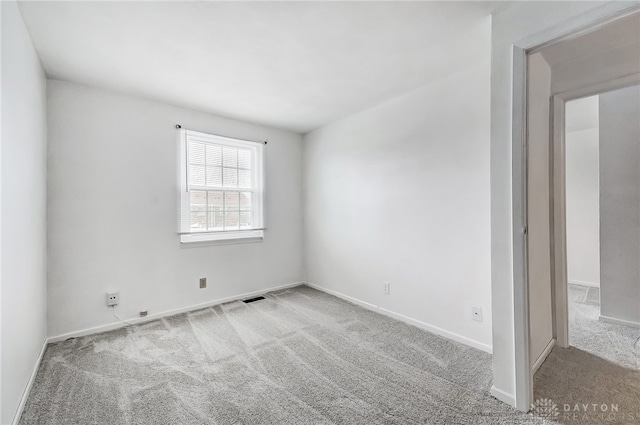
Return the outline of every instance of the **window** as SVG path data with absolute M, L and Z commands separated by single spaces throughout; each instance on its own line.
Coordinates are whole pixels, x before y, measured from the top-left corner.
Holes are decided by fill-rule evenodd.
M 181 170 L 180 177 L 181 197 L 180 234 L 182 243 L 214 241 L 225 241 L 237 239 L 263 239 L 263 177 L 262 170 L 263 144 L 259 143 L 234 139 L 186 130 L 181 130 Z

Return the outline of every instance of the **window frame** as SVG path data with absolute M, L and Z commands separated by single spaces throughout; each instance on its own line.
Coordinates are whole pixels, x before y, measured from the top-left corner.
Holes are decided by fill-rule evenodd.
M 179 187 L 180 191 L 178 227 L 181 244 L 196 243 L 222 243 L 261 242 L 264 238 L 264 143 L 238 139 L 184 129 L 180 129 L 179 146 Z M 192 142 L 225 147 L 248 149 L 252 151 L 251 159 L 252 163 L 250 178 L 252 183 L 250 188 L 198 185 L 191 185 L 189 180 L 191 169 L 189 158 L 189 145 Z M 252 227 L 248 229 L 216 230 L 191 231 L 190 225 L 191 221 L 191 190 L 210 192 L 251 192 Z M 208 209 L 204 213 L 209 214 Z

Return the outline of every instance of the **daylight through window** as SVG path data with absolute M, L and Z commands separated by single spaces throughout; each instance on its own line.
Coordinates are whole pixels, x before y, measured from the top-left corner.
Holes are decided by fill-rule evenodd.
M 181 221 L 180 230 L 182 242 L 188 242 L 262 237 L 262 153 L 263 145 L 259 143 L 228 138 L 185 130 L 182 130 L 181 140 L 182 154 L 182 184 Z

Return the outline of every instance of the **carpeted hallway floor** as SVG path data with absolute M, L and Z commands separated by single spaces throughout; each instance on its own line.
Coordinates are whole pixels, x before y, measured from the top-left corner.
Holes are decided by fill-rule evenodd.
M 572 424 L 576 425 L 589 424 L 640 424 L 640 329 L 600 322 L 598 318 L 599 314 L 599 289 L 579 285 L 569 285 L 569 331 L 571 348 L 567 349 L 555 348 L 543 364 L 534 377 L 534 399 L 551 399 L 558 407 L 558 414 L 551 423 Z
M 489 395 L 492 374 L 490 355 L 372 312 L 305 286 L 268 294 L 264 300 L 249 304 L 234 302 L 97 335 L 68 340 L 49 346 L 19 424 L 154 424 L 444 424 L 541 424 L 544 420 L 534 415 L 517 412 Z M 567 378 L 590 387 L 589 376 L 572 364 L 584 352 L 568 350 L 555 350 L 536 376 L 536 396 L 552 398 L 559 405 L 582 395 L 572 390 Z M 616 371 L 592 362 L 586 365 L 598 367 L 598 387 L 590 395 L 611 397 L 621 403 L 620 412 L 640 406 L 638 376 L 608 375 Z M 564 414 L 544 423 L 590 423 L 569 419 Z M 606 423 L 640 423 L 639 421 L 610 421 Z
M 599 321 L 600 307 L 600 299 L 599 288 L 570 284 L 569 289 L 569 327 L 570 345 L 602 358 L 609 360 L 622 366 L 640 370 L 640 329 L 626 326 L 608 323 Z

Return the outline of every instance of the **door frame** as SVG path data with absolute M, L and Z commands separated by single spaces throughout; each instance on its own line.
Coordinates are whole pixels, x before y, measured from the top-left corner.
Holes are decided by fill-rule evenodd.
M 595 95 L 640 84 L 640 72 L 594 85 L 582 87 L 578 89 L 557 94 L 552 97 L 552 115 L 551 178 L 551 206 L 553 257 L 554 271 L 552 279 L 552 288 L 554 316 L 553 324 L 554 336 L 557 345 L 563 348 L 569 348 L 567 255 L 566 240 L 566 162 L 565 129 L 565 108 L 568 101 Z
M 640 11 L 640 4 L 635 4 L 622 8 L 615 1 L 564 22 L 558 25 L 514 43 L 512 47 L 512 221 L 513 247 L 513 298 L 514 326 L 515 406 L 518 410 L 529 411 L 533 400 L 533 374 L 530 361 L 530 333 L 527 234 L 528 219 L 527 214 L 527 199 L 528 195 L 527 166 L 528 135 L 527 120 L 528 98 L 527 94 L 528 78 L 528 57 L 545 47 L 558 42 L 571 39 L 595 31 L 608 24 L 627 17 Z M 556 312 L 557 305 L 563 301 L 559 299 L 554 301 L 556 308 L 552 308 L 552 312 Z M 555 268 L 555 252 L 550 260 Z M 555 272 L 554 267 L 551 280 L 554 286 Z M 555 241 L 550 248 L 555 250 Z M 556 218 L 553 213 L 550 219 Z M 552 297 L 555 292 L 552 286 Z M 566 274 L 566 258 L 564 265 Z

